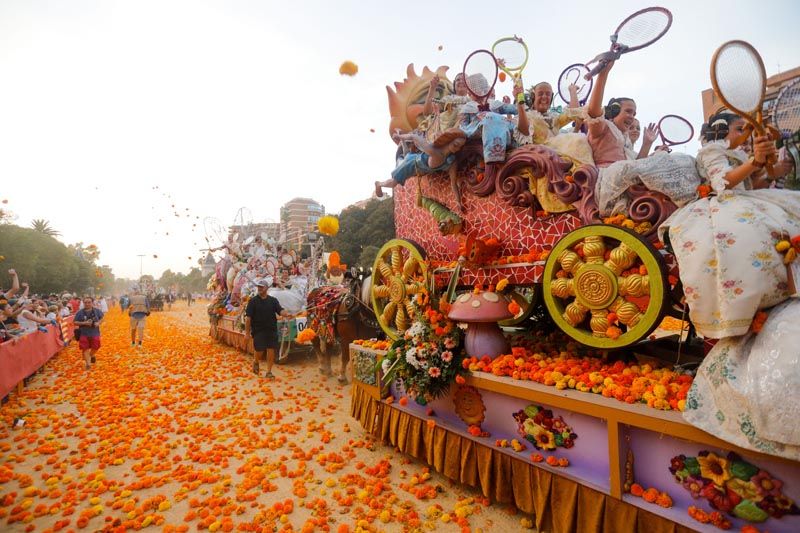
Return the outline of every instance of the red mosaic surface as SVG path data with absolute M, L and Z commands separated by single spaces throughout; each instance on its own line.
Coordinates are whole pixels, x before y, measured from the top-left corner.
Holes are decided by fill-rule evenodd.
M 563 236 L 581 225 L 580 219 L 571 212 L 538 218 L 531 209 L 510 206 L 492 194 L 486 197 L 478 197 L 465 190 L 463 196 L 464 212 L 459 214 L 465 219 L 464 234 L 472 234 L 481 239 L 497 238 L 502 244 L 504 256 L 525 254 L 533 250 L 551 247 Z M 429 259 L 448 262 L 457 260 L 459 243 L 458 236 L 442 236 L 433 217 L 427 210 L 416 205 L 417 180 L 422 179 L 422 194 L 456 211 L 456 200 L 446 176 L 435 175 L 409 179 L 405 184 L 394 189 L 396 237 L 415 242 L 423 249 Z M 466 285 L 493 283 L 507 276 L 512 284 L 528 285 L 540 282 L 543 267 L 543 263 L 528 265 L 496 267 L 462 271 L 459 284 Z M 449 273 L 436 277 L 438 282 L 449 279 Z

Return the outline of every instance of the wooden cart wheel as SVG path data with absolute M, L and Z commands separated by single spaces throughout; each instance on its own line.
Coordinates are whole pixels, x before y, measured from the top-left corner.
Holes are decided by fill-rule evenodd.
M 529 286 L 518 286 L 513 288 L 508 294 L 510 298 L 520 306 L 520 312 L 513 318 L 499 322 L 499 326 L 509 327 L 518 325 L 529 319 L 539 301 L 539 295 L 541 291 L 541 284 Z
M 581 227 L 567 234 L 554 247 L 546 262 L 543 277 L 543 297 L 548 311 L 558 326 L 572 338 L 583 344 L 597 348 L 616 349 L 629 346 L 646 337 L 659 325 L 668 306 L 668 285 L 666 268 L 658 251 L 634 232 L 614 226 L 598 224 Z M 615 330 L 608 330 L 613 325 L 623 332 L 614 339 Z M 643 265 L 646 271 L 631 272 L 638 265 Z M 617 316 L 614 324 L 609 322 L 610 313 Z
M 428 280 L 428 270 L 424 252 L 420 247 L 413 242 L 401 239 L 393 239 L 384 244 L 377 255 L 373 267 L 371 297 L 374 312 L 383 331 L 392 339 L 397 340 L 412 323 L 414 316 L 412 298 L 426 288 Z

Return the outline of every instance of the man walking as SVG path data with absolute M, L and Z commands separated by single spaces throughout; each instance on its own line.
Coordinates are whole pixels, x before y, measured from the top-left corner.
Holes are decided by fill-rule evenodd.
M 266 370 L 265 379 L 275 379 L 272 370 L 275 360 L 275 354 L 278 344 L 277 316 L 288 316 L 287 312 L 283 310 L 278 300 L 268 294 L 268 288 L 271 283 L 266 279 L 261 279 L 256 282 L 258 294 L 249 300 L 245 313 L 246 317 L 245 324 L 245 335 L 253 338 L 254 354 L 253 372 L 259 374 L 259 362 L 263 357 L 266 350 Z
M 79 340 L 79 346 L 83 353 L 86 371 L 91 368 L 91 364 L 96 362 L 96 353 L 100 347 L 100 331 L 99 326 L 103 318 L 103 313 L 99 310 L 94 308 L 93 299 L 90 297 L 86 297 L 83 302 L 83 308 L 78 311 L 74 320 L 74 324 L 78 326 Z
M 138 347 L 141 348 L 142 344 L 146 318 L 150 313 L 149 302 L 147 298 L 138 288 L 131 297 L 128 312 L 130 319 L 131 341 L 131 346 L 136 345 L 137 331 L 138 333 Z

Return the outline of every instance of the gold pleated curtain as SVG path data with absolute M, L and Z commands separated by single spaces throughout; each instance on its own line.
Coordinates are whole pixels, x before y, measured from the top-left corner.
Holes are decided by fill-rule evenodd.
M 351 409 L 351 414 L 366 430 L 377 438 L 394 446 L 404 453 L 423 461 L 448 478 L 473 487 L 478 487 L 485 496 L 496 502 L 512 503 L 519 509 L 534 516 L 535 525 L 540 532 L 555 533 L 586 533 L 597 532 L 620 533 L 634 532 L 649 533 L 685 533 L 693 530 L 533 465 L 439 427 L 428 427 L 425 421 L 382 402 L 354 382 Z
M 213 336 L 217 341 L 234 348 L 248 353 L 252 353 L 252 350 L 250 340 L 248 339 L 240 332 L 233 331 L 219 327 L 214 330 L 212 330 Z

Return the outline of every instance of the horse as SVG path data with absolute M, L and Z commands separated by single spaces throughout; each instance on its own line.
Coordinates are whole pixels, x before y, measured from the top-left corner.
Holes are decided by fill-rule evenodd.
M 319 362 L 320 373 L 327 376 L 332 376 L 331 359 L 338 345 L 340 360 L 338 379 L 339 383 L 345 385 L 348 381 L 346 376 L 349 359 L 349 346 L 355 339 L 376 337 L 382 333 L 369 304 L 371 277 L 365 272 L 359 276 L 352 272 L 346 272 L 344 285 L 319 287 L 309 294 L 307 304 L 309 311 L 309 324 L 317 334 L 312 343 Z

